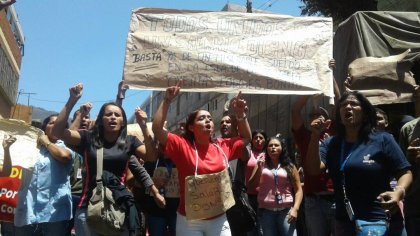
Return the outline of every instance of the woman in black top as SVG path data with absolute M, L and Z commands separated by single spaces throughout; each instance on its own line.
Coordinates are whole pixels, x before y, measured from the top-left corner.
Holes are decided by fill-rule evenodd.
M 103 172 L 107 171 L 115 175 L 120 181 L 122 185 L 127 167 L 130 169 L 137 181 L 143 184 L 146 188 L 150 188 L 152 193 L 163 206 L 164 204 L 164 198 L 159 194 L 158 189 L 154 187 L 153 182 L 148 174 L 135 157 L 139 158 L 146 159 L 146 150 L 144 145 L 134 136 L 127 135 L 127 120 L 125 112 L 120 106 L 115 103 L 107 103 L 102 106 L 100 110 L 95 124 L 91 130 L 77 131 L 66 129 L 65 125 L 72 109 L 82 95 L 83 85 L 80 83 L 70 89 L 70 96 L 66 104 L 60 113 L 55 124 L 53 131 L 55 135 L 63 140 L 70 145 L 76 146 L 84 157 L 83 180 L 83 191 L 81 200 L 76 213 L 76 233 L 79 235 L 96 235 L 86 224 L 86 211 L 88 202 L 96 185 L 96 150 L 103 147 Z M 87 105 L 86 109 L 90 109 Z

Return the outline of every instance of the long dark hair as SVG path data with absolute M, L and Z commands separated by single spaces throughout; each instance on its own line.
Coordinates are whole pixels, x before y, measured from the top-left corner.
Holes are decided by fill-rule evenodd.
M 252 141 L 257 134 L 261 134 L 264 138 L 265 139 L 265 143 L 262 150 L 265 151 L 267 146 L 268 141 L 267 139 L 267 135 L 264 130 L 260 129 L 256 129 L 258 130 L 254 130 L 252 133 L 251 146 L 251 150 L 255 149 L 254 148 L 253 143 Z
M 103 122 L 102 118 L 103 118 L 105 112 L 105 108 L 112 105 L 117 107 L 121 110 L 124 123 L 122 127 L 121 126 L 120 134 L 118 138 L 116 143 L 117 143 L 119 149 L 123 149 L 125 147 L 125 143 L 127 135 L 127 117 L 125 112 L 123 108 L 119 105 L 114 102 L 111 102 L 103 104 L 99 112 L 95 123 L 92 129 L 92 145 L 97 148 L 102 148 L 104 143 L 104 129 Z
M 366 97 L 357 91 L 348 91 L 343 94 L 339 100 L 336 109 L 336 128 L 338 136 L 345 137 L 345 128 L 342 122 L 340 114 L 340 104 L 350 96 L 354 96 L 360 103 L 362 109 L 363 115 L 363 119 L 361 127 L 359 131 L 358 138 L 365 143 L 368 139 L 369 134 L 373 132 L 376 125 L 376 111 L 373 105 L 369 101 Z
M 268 145 L 270 141 L 274 140 L 278 140 L 280 143 L 282 150 L 281 155 L 280 153 L 279 160 L 280 166 L 286 170 L 289 180 L 293 184 L 295 180 L 293 174 L 292 176 L 292 172 L 294 165 L 291 160 L 288 149 L 288 146 L 285 138 L 284 138 L 279 134 L 277 135 L 269 138 L 266 142 L 265 153 L 266 151 L 266 157 L 265 161 L 266 165 L 269 169 L 278 168 L 276 167 L 275 167 L 272 161 L 269 153 L 267 149 L 268 149 Z
M 197 116 L 199 112 L 200 111 L 204 109 L 200 109 L 192 112 L 188 115 L 185 126 L 185 133 L 181 136 L 184 138 L 192 144 L 193 144 L 194 140 L 194 134 L 193 132 L 189 130 L 189 126 L 194 124 L 195 119 Z M 211 136 L 210 138 L 210 142 L 212 142 L 214 141 Z

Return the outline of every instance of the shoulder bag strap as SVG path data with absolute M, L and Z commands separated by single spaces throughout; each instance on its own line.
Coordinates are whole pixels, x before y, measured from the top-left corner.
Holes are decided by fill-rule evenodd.
M 99 148 L 101 149 L 97 149 L 97 168 L 96 177 L 96 181 L 102 181 L 103 162 L 103 148 Z

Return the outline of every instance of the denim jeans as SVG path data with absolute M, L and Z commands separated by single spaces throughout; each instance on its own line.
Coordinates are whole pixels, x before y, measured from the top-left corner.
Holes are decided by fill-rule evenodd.
M 49 222 L 26 225 L 18 227 L 15 227 L 15 231 L 16 235 L 21 236 L 48 236 L 65 235 L 67 231 L 68 223 L 68 221 L 59 221 L 57 222 Z
M 86 214 L 87 208 L 79 208 L 76 210 L 75 223 L 74 221 L 76 234 L 78 236 L 99 236 L 99 234 L 98 234 L 88 226 L 86 219 Z M 128 230 L 127 230 L 118 235 L 119 236 L 128 236 L 129 234 Z M 54 234 L 57 235 L 63 235 L 61 234 Z
M 81 197 L 76 195 L 72 195 L 72 214 L 73 218 L 69 221 L 68 230 L 68 234 L 66 235 L 70 236 L 72 231 L 74 227 L 75 218 L 76 214 L 76 210 L 81 199 Z
M 305 220 L 308 236 L 318 236 L 335 235 L 335 228 L 334 224 L 335 220 L 335 206 L 333 202 L 329 201 L 317 196 L 305 196 L 304 206 L 305 208 Z
M 168 235 L 167 233 L 168 231 L 170 236 L 175 236 L 176 234 L 176 220 L 177 216 L 175 212 L 173 215 L 165 216 L 161 217 L 149 215 L 147 217 L 147 221 L 148 231 L 150 236 L 157 236 Z
M 15 236 L 15 227 L 13 222 L 0 222 L 1 227 L 0 234 L 0 235 L 5 236 Z
M 335 228 L 336 230 L 336 236 L 355 236 L 356 234 L 356 230 L 355 223 L 351 221 L 346 220 L 344 221 L 336 220 Z M 406 236 L 407 234 L 406 229 L 405 231 L 404 225 L 401 219 L 394 219 L 396 220 L 391 220 L 387 235 L 392 236 Z
M 287 216 L 290 209 L 291 208 L 287 208 L 281 211 L 273 211 L 266 209 L 264 209 L 260 208 L 261 213 L 261 217 L 260 222 L 264 236 L 276 236 L 280 235 L 285 236 L 295 236 L 297 235 L 296 231 L 296 227 L 295 223 L 288 224 L 287 220 Z
M 230 227 L 225 214 L 215 218 L 208 220 L 187 220 L 186 217 L 178 213 L 177 212 L 176 235 L 183 236 L 231 236 Z

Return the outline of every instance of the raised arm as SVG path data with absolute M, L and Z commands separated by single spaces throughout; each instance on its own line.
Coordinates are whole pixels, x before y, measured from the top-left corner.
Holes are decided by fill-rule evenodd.
M 83 117 L 84 117 L 89 114 L 92 107 L 93 107 L 91 103 L 86 103 L 81 106 L 80 109 L 75 112 L 75 116 L 69 128 L 69 130 L 73 130 L 75 131 L 79 130 L 80 126 L 82 122 Z
M 161 145 L 165 145 L 168 137 L 168 132 L 163 129 L 165 120 L 166 120 L 167 114 L 170 104 L 177 95 L 179 94 L 182 81 L 178 81 L 178 82 L 175 86 L 169 87 L 166 90 L 165 97 L 163 101 L 161 103 L 154 116 L 153 121 L 152 129 L 155 137 L 159 142 Z
M 157 160 L 158 152 L 157 148 L 154 142 L 153 143 L 153 138 L 147 126 L 147 113 L 144 111 L 139 107 L 137 107 L 135 111 L 135 115 L 137 123 L 138 123 L 142 131 L 144 139 L 145 149 L 145 161 L 155 161 Z
M 123 81 L 120 81 L 118 85 L 118 89 L 116 98 L 115 103 L 119 105 L 120 106 L 122 106 L 122 103 L 125 98 L 125 93 L 128 88 L 128 86 L 123 84 Z
M 4 154 L 4 158 L 2 167 L 0 170 L 0 177 L 6 177 L 10 176 L 11 172 L 12 166 L 10 151 L 10 147 L 16 140 L 17 139 L 13 136 L 10 136 L 6 134 L 5 133 L 4 137 L 2 145 L 3 145 Z
M 305 95 L 303 96 L 299 96 L 297 99 L 293 104 L 291 110 L 291 116 L 292 130 L 294 131 L 298 131 L 304 123 L 301 115 L 301 111 L 302 109 L 305 105 L 310 96 L 309 95 Z
M 337 103 L 340 97 L 341 97 L 341 93 L 335 78 L 334 73 L 335 75 L 336 62 L 334 58 L 330 60 L 328 64 L 329 68 L 332 70 L 333 74 L 333 84 L 334 98 L 335 103 Z
M 324 118 L 315 118 L 311 123 L 311 132 L 312 130 L 310 141 L 308 147 L 306 162 L 305 167 L 306 168 L 309 175 L 319 175 L 325 170 L 326 166 L 321 162 L 320 155 L 320 146 L 319 142 L 321 133 L 330 125 L 331 121 L 332 120 L 324 120 Z
M 67 121 L 69 118 L 70 113 L 74 106 L 82 95 L 83 87 L 84 86 L 80 83 L 69 89 L 70 94 L 69 98 L 67 102 L 59 114 L 55 123 L 52 131 L 53 135 L 62 140 L 67 144 L 75 146 L 79 146 L 81 137 L 77 131 L 67 129 L 66 127 Z
M 242 138 L 245 146 L 249 143 L 250 143 L 252 139 L 252 135 L 251 131 L 246 115 L 246 113 L 248 109 L 247 104 L 245 100 L 241 98 L 241 91 L 239 91 L 239 92 L 233 101 L 232 104 L 235 114 L 238 125 L 238 130 L 239 134 Z

